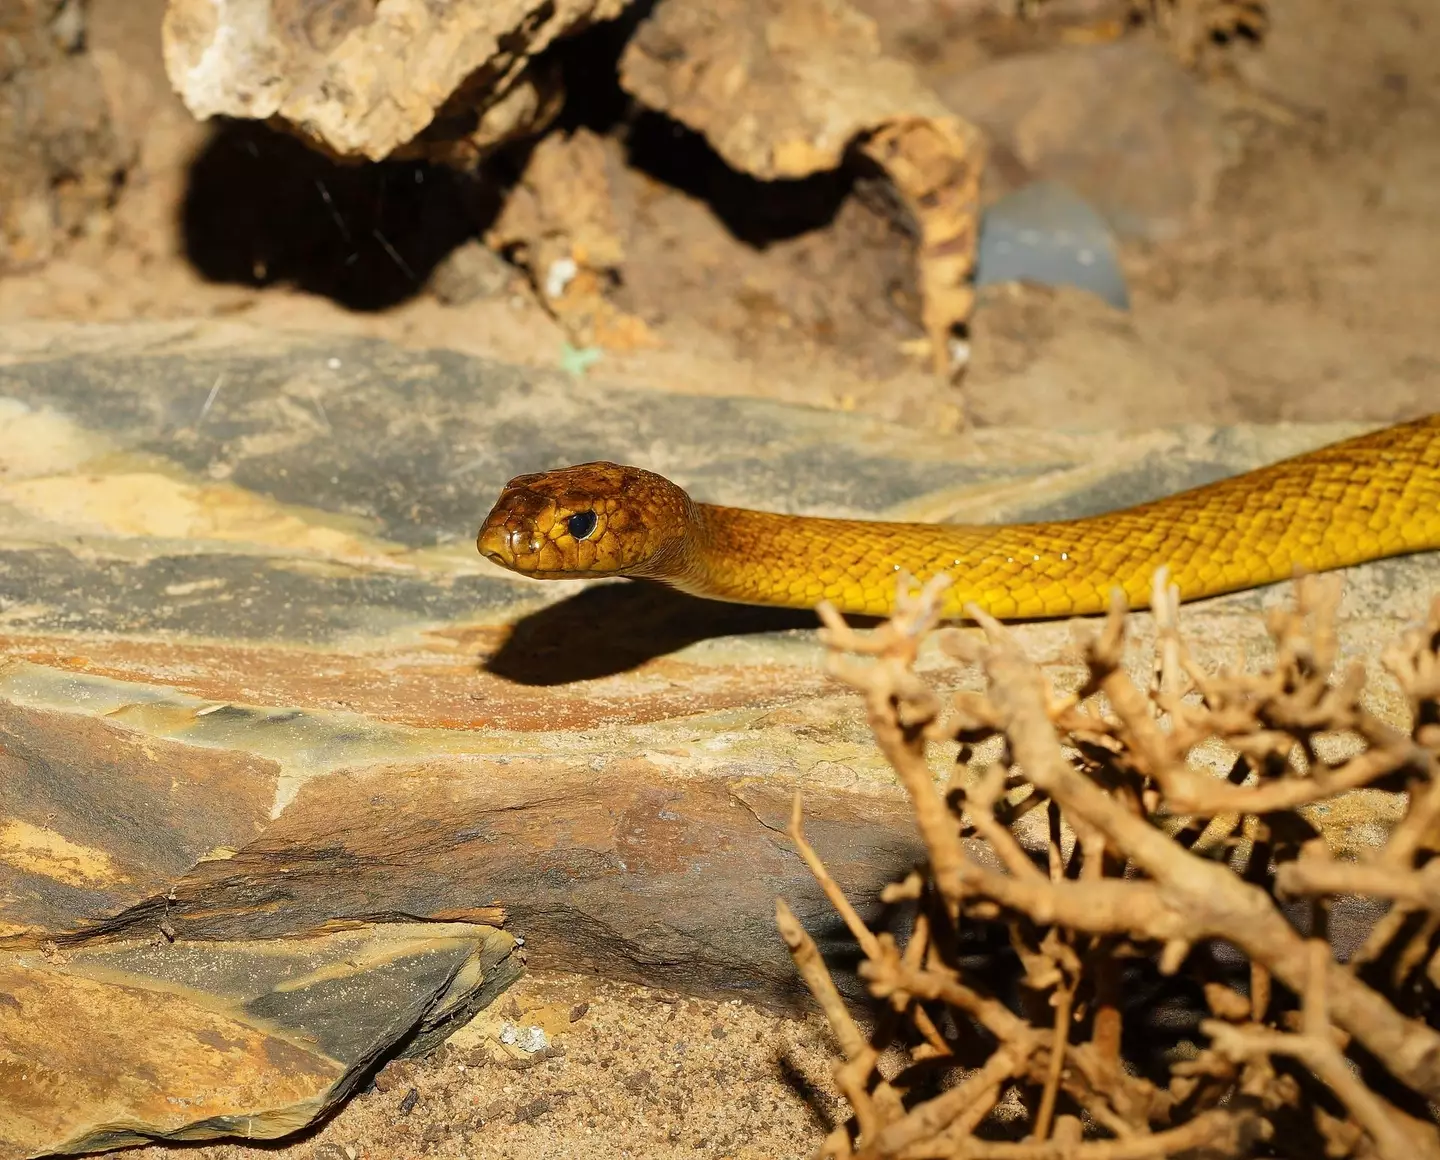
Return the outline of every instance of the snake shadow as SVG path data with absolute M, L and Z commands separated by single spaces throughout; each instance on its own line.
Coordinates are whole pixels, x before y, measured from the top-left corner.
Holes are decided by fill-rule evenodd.
M 528 614 L 515 623 L 507 640 L 481 667 L 491 674 L 524 685 L 550 686 L 617 675 L 706 639 L 814 629 L 819 623 L 814 611 L 756 607 L 703 599 L 648 581 L 626 581 L 592 586 L 574 596 Z M 875 623 L 868 618 L 856 624 Z

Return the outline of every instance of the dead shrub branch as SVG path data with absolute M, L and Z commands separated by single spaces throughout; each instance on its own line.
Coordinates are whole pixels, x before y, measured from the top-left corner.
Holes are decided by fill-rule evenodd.
M 798 796 L 789 834 L 860 948 L 859 974 L 884 1013 L 867 1033 L 846 1007 L 817 948 L 782 901 L 778 926 L 844 1052 L 836 1078 L 855 1115 L 823 1143 L 825 1156 L 1117 1160 L 1123 1157 L 1297 1155 L 1440 1159 L 1440 1135 L 1423 1109 L 1440 1104 L 1440 1045 L 1434 1000 L 1440 965 L 1440 783 L 1440 604 L 1382 658 L 1410 706 L 1412 728 L 1397 730 L 1366 708 L 1364 666 L 1341 667 L 1336 629 L 1339 583 L 1310 577 L 1297 585 L 1295 607 L 1269 618 L 1275 657 L 1258 672 L 1206 673 L 1179 632 L 1177 600 L 1161 575 L 1156 586 L 1157 642 L 1151 682 L 1136 682 L 1125 665 L 1126 614 L 1118 605 L 1084 648 L 1087 676 L 1075 693 L 1059 695 L 1005 627 L 972 608 L 982 633 L 944 637 L 946 651 L 984 674 L 985 692 L 942 695 L 914 669 L 923 640 L 936 628 L 942 580 L 905 594 L 893 619 L 864 635 L 821 607 L 832 671 L 862 694 L 873 735 L 910 799 L 929 864 L 886 890 L 884 900 L 915 908 L 908 940 L 871 929 L 805 839 Z M 1367 786 L 1404 797 L 1405 811 L 1384 845 L 1360 861 L 1335 858 L 1312 812 Z M 1187 1039 L 1148 1047 L 1137 1025 L 1151 1013 L 1126 994 L 1127 980 L 1191 996 Z M 1337 897 L 1389 908 L 1345 962 L 1326 941 L 1328 905 Z M 976 943 L 1002 946 L 1000 971 L 973 968 Z M 957 758 L 947 786 L 934 762 L 946 745 Z M 974 747 L 997 741 L 1000 759 L 982 766 Z M 1217 745 L 1231 754 L 1228 772 L 1214 772 Z M 1218 846 L 1195 839 L 1218 826 L 1227 831 Z

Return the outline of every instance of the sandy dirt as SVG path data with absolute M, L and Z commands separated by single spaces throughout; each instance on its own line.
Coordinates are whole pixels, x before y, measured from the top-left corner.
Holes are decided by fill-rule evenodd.
M 1440 395 L 1440 53 L 1428 0 L 1274 0 L 1264 42 L 1230 46 L 1203 72 L 1228 164 L 1195 227 L 1170 240 L 1123 243 L 1134 308 L 1122 314 L 1079 292 L 1006 288 L 987 293 L 973 323 L 970 369 L 958 384 L 935 379 L 926 364 L 903 240 L 867 191 L 816 183 L 761 223 L 735 214 L 758 190 L 717 175 L 702 148 L 649 125 L 635 129 L 617 199 L 628 208 L 623 303 L 659 337 L 660 348 L 602 352 L 585 374 L 684 392 L 744 393 L 881 414 L 917 425 L 1002 424 L 1086 428 L 1196 421 L 1400 418 L 1433 408 Z M 374 208 L 374 186 L 247 129 L 195 126 L 166 90 L 155 37 L 158 1 L 95 0 L 89 34 L 121 132 L 137 156 L 112 207 L 45 263 L 0 278 L 0 321 L 236 317 L 255 325 L 375 335 L 406 344 L 452 347 L 536 367 L 570 366 L 567 336 L 517 269 L 500 268 L 480 297 L 449 305 L 423 289 L 431 270 L 484 219 L 484 194 L 462 180 L 389 166 L 387 208 Z M 333 1120 L 282 1152 L 295 1160 L 398 1156 L 800 1156 L 814 1148 L 839 1106 L 827 1080 L 829 1046 L 818 1024 L 591 979 L 534 974 L 434 1058 L 391 1064 Z M 934 50 L 956 27 L 941 4 L 874 8 L 889 35 L 941 84 L 969 47 Z M 545 1033 L 539 1060 L 505 1055 L 503 1038 Z M 226 1160 L 255 1152 L 228 1144 L 186 1152 Z M 174 1154 L 157 1147 L 135 1153 L 151 1160 Z
M 392 1062 L 339 1115 L 280 1150 L 290 1160 L 356 1160 L 360 1157 L 513 1158 L 729 1157 L 742 1160 L 805 1155 L 842 1114 L 843 1104 L 830 1088 L 828 1036 L 819 1018 L 797 1021 L 768 1015 L 737 1001 L 709 1002 L 581 977 L 531 974 L 428 1059 Z M 242 1145 L 208 1145 L 183 1151 L 210 1160 L 252 1160 L 256 1150 Z M 177 1152 L 159 1146 L 128 1152 L 139 1160 L 167 1160 Z M 543 1039 L 544 1046 L 529 1056 L 504 1040 L 531 1047 Z

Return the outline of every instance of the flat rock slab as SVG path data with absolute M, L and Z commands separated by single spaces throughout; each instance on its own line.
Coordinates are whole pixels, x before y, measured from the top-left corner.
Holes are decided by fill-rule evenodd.
M 827 677 L 811 614 L 718 605 L 642 584 L 532 583 L 494 569 L 474 552 L 473 534 L 509 476 L 599 457 L 633 462 L 671 475 L 702 499 L 824 514 L 986 521 L 1084 515 L 1227 475 L 1351 433 L 1342 426 L 1164 430 L 1126 436 L 998 430 L 939 437 L 858 416 L 742 400 L 674 397 L 351 338 L 295 339 L 219 325 L 0 331 L 0 948 L 17 982 L 0 985 L 0 1078 L 41 1050 L 5 1019 L 8 995 L 52 1004 L 63 1043 L 97 1042 L 120 1024 L 119 1006 L 71 1003 L 76 962 L 149 945 L 232 977 L 266 948 L 299 948 L 337 931 L 509 929 L 524 936 L 531 962 L 784 1006 L 798 1001 L 797 981 L 772 922 L 775 896 L 783 895 L 825 947 L 843 948 L 843 932 L 784 835 L 793 791 L 803 788 L 809 836 L 861 908 L 921 857 L 906 804 L 872 744 L 854 695 Z M 1370 659 L 1440 591 L 1440 560 L 1421 556 L 1352 570 L 1343 648 Z M 1264 656 L 1263 608 L 1290 598 L 1284 587 L 1191 605 L 1185 626 L 1203 664 Z M 372 1005 L 368 1049 L 422 1025 L 443 971 L 385 1000 L 385 969 L 362 957 L 350 977 Z M 1020 640 L 1061 686 L 1080 679 L 1073 623 L 1019 625 Z M 1373 844 L 1395 804 L 1375 793 L 1322 819 L 1340 850 Z M 5 1129 L 14 1139 L 105 1140 L 113 1110 Z M 311 1095 L 284 1094 L 272 1107 L 318 1107 L 353 1074 L 353 1060 L 319 1047 Z M 977 675 L 947 666 L 937 651 L 923 662 L 942 685 L 978 688 Z M 1380 681 L 1374 707 L 1397 721 L 1405 707 Z M 79 1052 L 44 1064 L 72 1081 L 86 1064 Z M 144 1135 L 189 1131 L 142 1117 Z
M 180 1141 L 229 1136 L 267 1140 L 293 1133 L 344 1099 L 380 1057 L 425 1050 L 490 1002 L 521 973 L 512 935 L 490 927 L 460 923 L 406 923 L 300 938 L 227 943 L 120 943 L 68 952 L 0 952 L 0 1158 L 123 1147 L 156 1139 Z

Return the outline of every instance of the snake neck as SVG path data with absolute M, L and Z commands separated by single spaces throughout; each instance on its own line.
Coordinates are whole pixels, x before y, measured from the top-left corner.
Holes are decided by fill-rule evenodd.
M 686 531 L 660 577 L 682 590 L 713 599 L 740 601 L 746 600 L 744 574 L 760 571 L 771 573 L 777 583 L 796 566 L 791 547 L 795 530 L 793 518 L 772 513 L 694 502 Z
M 936 538 L 945 538 L 945 529 L 929 525 L 904 525 L 792 515 L 695 502 L 687 531 L 660 578 L 687 592 L 715 600 L 811 609 L 820 599 L 829 599 L 847 612 L 889 612 L 896 572 L 906 567 L 926 572 L 925 562 L 895 542 L 895 532 L 905 529 L 902 539 L 925 548 L 921 555 L 929 558 Z
M 899 572 L 924 580 L 944 572 L 954 582 L 942 600 L 945 616 L 960 616 L 971 603 L 1001 618 L 1083 615 L 1105 611 L 1116 588 L 1133 608 L 1147 605 L 1156 569 L 1164 567 L 1186 601 L 1286 580 L 1298 572 L 1318 572 L 1415 551 L 1440 549 L 1440 416 L 1432 416 L 1332 445 L 1258 470 L 1126 509 L 1069 521 L 1004 525 L 928 525 L 804 517 L 693 503 L 688 520 L 650 576 L 711 599 L 802 608 L 827 600 L 844 612 L 885 616 L 893 607 Z

